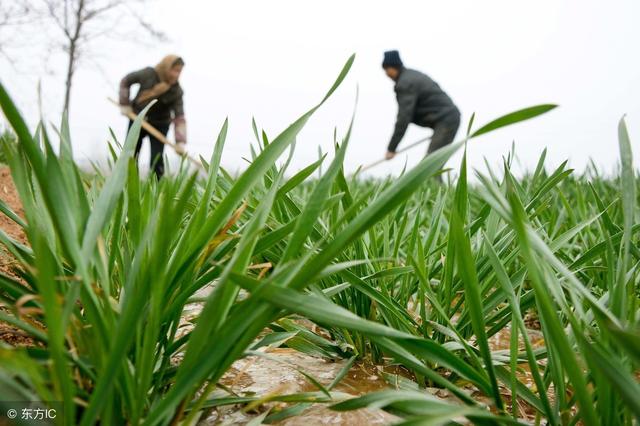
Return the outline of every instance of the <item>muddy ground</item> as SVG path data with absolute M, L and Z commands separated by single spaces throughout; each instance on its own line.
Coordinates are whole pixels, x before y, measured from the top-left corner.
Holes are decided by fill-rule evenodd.
M 19 216 L 24 218 L 24 212 L 16 189 L 14 184 L 8 167 L 2 166 L 0 169 L 0 199 Z M 0 340 L 15 346 L 24 346 L 33 344 L 33 340 L 24 335 L 16 328 L 0 321 Z M 27 238 L 21 227 L 16 223 L 5 215 L 0 212 L 0 229 L 13 239 L 23 244 L 28 244 Z M 16 262 L 11 256 L 9 256 L 4 248 L 0 246 L 0 272 L 12 276 L 16 276 L 15 270 Z M 0 303 L 0 309 L 5 309 Z

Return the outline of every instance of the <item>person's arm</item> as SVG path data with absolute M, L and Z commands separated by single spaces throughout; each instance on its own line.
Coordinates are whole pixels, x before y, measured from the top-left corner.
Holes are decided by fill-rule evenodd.
M 184 113 L 184 109 L 183 96 L 181 92 L 180 95 L 177 99 L 175 103 L 173 108 L 173 112 L 174 118 L 173 117 L 174 130 L 176 145 L 176 151 L 180 154 L 184 154 L 184 146 L 186 143 L 186 122 Z
M 130 87 L 134 84 L 139 84 L 147 71 L 147 68 L 132 72 L 128 74 L 121 80 L 119 90 L 119 101 L 120 105 L 127 106 L 131 106 L 130 93 Z
M 398 103 L 398 112 L 394 132 L 388 146 L 388 152 L 394 153 L 406 131 L 408 126 L 412 119 L 414 114 L 414 110 L 417 100 L 417 93 L 408 86 L 406 87 L 396 87 L 396 95 Z

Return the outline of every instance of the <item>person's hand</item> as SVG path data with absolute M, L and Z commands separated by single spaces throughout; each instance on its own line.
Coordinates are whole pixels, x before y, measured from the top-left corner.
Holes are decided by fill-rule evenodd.
M 385 160 L 390 160 L 394 158 L 396 154 L 395 152 L 391 151 L 387 151 L 385 155 Z
M 134 113 L 132 108 L 131 105 L 120 105 L 120 110 L 121 114 L 128 117 L 130 114 Z
M 175 144 L 175 151 L 177 154 L 182 156 L 183 155 L 186 153 L 186 147 L 185 149 L 186 143 L 184 142 L 179 142 Z

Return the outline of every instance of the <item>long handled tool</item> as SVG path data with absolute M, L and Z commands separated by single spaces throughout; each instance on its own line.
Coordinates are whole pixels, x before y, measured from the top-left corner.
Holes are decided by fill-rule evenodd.
M 396 155 L 407 151 L 414 147 L 419 145 L 431 139 L 431 136 L 429 136 L 419 140 L 415 142 L 396 152 Z M 356 173 L 358 173 L 367 170 L 384 162 L 388 160 L 383 158 L 360 168 Z
M 187 154 L 188 153 L 181 154 L 176 150 L 176 145 L 172 143 L 159 131 L 147 121 L 143 120 L 141 124 L 144 129 L 151 135 L 159 141 L 164 144 L 169 146 L 174 149 L 178 155 L 184 156 L 186 158 L 195 165 L 200 168 L 204 168 L 201 162 Z M 136 114 L 130 111 L 126 115 L 129 119 L 134 120 L 137 118 Z M 119 107 L 122 106 L 112 98 L 107 98 L 110 102 Z

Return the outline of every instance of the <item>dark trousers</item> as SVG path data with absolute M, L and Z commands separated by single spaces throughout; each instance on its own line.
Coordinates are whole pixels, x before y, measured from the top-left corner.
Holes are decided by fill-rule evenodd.
M 150 160 L 150 168 L 152 168 L 157 178 L 160 179 L 164 173 L 164 165 L 163 156 L 164 144 L 152 135 L 147 132 L 144 128 L 141 128 L 135 150 L 135 157 L 137 162 L 143 139 L 147 136 L 149 138 L 151 151 Z M 165 136 L 167 135 L 170 125 L 171 124 L 163 124 L 153 123 L 152 126 Z M 129 121 L 129 131 L 134 121 Z
M 457 112 L 446 116 L 441 120 L 436 123 L 433 127 L 433 134 L 428 149 L 427 155 L 453 142 L 458 130 L 460 123 L 460 114 Z M 438 174 L 435 178 L 437 182 L 443 182 L 442 175 Z
M 452 143 L 458 130 L 460 123 L 460 113 L 455 113 L 445 117 L 434 125 L 430 144 L 428 148 L 428 154 L 447 145 Z

